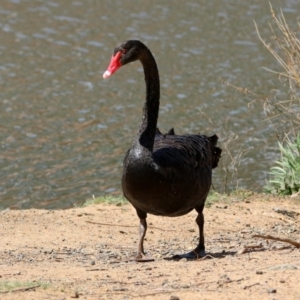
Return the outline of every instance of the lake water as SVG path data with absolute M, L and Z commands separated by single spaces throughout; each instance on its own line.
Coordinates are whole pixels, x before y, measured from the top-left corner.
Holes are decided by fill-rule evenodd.
M 115 46 L 122 41 L 133 38 L 142 40 L 152 51 L 158 63 L 161 79 L 161 103 L 158 127 L 164 132 L 173 126 L 178 134 L 188 133 L 219 134 L 221 147 L 229 148 L 224 153 L 220 167 L 214 174 L 214 186 L 219 191 L 241 187 L 259 191 L 265 183 L 268 170 L 278 155 L 276 138 L 272 129 L 265 119 L 262 106 L 258 103 L 249 106 L 250 99 L 222 82 L 227 81 L 237 86 L 245 87 L 262 96 L 281 85 L 276 75 L 266 71 L 261 66 L 280 71 L 279 65 L 258 40 L 253 21 L 257 22 L 262 36 L 268 39 L 272 36 L 268 24 L 271 20 L 269 2 L 260 0 L 246 1 L 221 0 L 205 1 L 135 1 L 129 0 L 108 1 L 83 0 L 79 1 L 13 0 L 3 0 L 0 4 L 0 181 L 0 208 L 67 208 L 81 203 L 92 196 L 121 194 L 120 182 L 123 156 L 130 146 L 141 118 L 145 89 L 141 65 L 137 62 L 123 68 L 108 80 L 104 81 L 101 76 L 106 69 Z M 286 18 L 296 29 L 300 8 L 300 2 L 295 0 L 272 1 L 274 10 L 279 12 L 282 7 Z M 229 165 L 231 155 L 237 160 L 235 164 Z M 244 154 L 238 159 L 238 153 Z

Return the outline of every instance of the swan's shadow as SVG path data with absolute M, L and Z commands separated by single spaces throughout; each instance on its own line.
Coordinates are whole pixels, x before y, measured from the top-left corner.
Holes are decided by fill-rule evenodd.
M 221 251 L 223 252 L 208 252 L 205 256 L 197 258 L 186 258 L 187 261 L 192 261 L 212 259 L 217 258 L 219 259 L 224 258 L 227 256 L 233 256 L 237 254 L 237 251 L 231 251 L 227 252 Z M 183 259 L 182 257 L 176 257 L 176 255 L 173 255 L 175 256 L 164 258 L 163 258 L 164 260 L 173 261 L 179 261 Z
M 199 261 L 203 260 L 212 259 L 216 259 L 214 258 L 221 259 L 230 256 L 242 255 L 243 254 L 254 252 L 263 252 L 270 249 L 262 248 L 260 249 L 250 249 L 246 251 L 239 254 L 239 251 L 230 251 L 212 252 L 208 252 L 204 257 L 194 258 L 186 258 L 187 261 L 195 261 L 199 260 Z M 172 257 L 163 258 L 164 260 L 173 261 L 179 261 L 184 258 L 180 257 L 176 257 L 176 255 L 175 255 Z

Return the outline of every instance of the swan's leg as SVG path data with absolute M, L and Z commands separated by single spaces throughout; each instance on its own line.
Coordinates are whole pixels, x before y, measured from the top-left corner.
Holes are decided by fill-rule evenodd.
M 199 208 L 195 208 L 198 213 L 198 215 L 196 219 L 196 222 L 198 226 L 199 230 L 199 242 L 197 247 L 192 251 L 185 254 L 177 255 L 176 255 L 172 258 L 180 258 L 197 259 L 202 257 L 206 255 L 205 251 L 204 234 L 204 216 L 203 212 L 204 206 L 205 200 L 203 204 Z
M 140 234 L 140 238 L 138 246 L 137 254 L 137 258 L 142 258 L 144 254 L 145 255 L 143 243 L 145 235 L 146 235 L 147 227 L 147 225 L 146 218 L 144 219 L 140 219 L 140 226 L 139 230 Z
M 147 217 L 147 213 L 144 212 L 137 209 L 136 210 L 138 215 L 140 219 L 139 238 L 140 238 L 139 240 L 136 258 L 134 259 L 137 261 L 152 261 L 155 259 L 148 257 L 145 256 L 144 248 L 143 244 L 147 229 L 147 223 L 146 219 Z
M 196 217 L 196 222 L 198 226 L 199 230 L 199 242 L 197 247 L 196 247 L 193 252 L 198 255 L 197 256 L 196 258 L 205 256 L 205 251 L 204 232 L 204 216 L 203 212 L 204 204 L 201 209 L 201 210 L 197 210 L 198 214 L 197 219 Z

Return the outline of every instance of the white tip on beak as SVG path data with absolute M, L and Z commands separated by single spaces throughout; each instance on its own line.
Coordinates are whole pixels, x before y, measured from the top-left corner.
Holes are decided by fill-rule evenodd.
M 104 72 L 103 77 L 104 79 L 108 78 L 111 74 L 111 72 L 107 70 L 107 71 Z

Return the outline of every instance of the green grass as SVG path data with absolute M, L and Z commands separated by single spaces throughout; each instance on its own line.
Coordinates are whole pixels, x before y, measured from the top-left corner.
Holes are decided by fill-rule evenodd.
M 233 192 L 229 195 L 225 194 L 221 194 L 217 192 L 213 191 L 210 192 L 207 198 L 206 203 L 206 207 L 210 207 L 215 203 L 222 202 L 229 203 L 233 201 L 240 201 L 244 200 L 250 196 L 253 195 L 253 192 L 246 190 L 245 190 L 240 189 Z M 129 203 L 124 197 L 120 196 L 102 196 L 100 197 L 94 197 L 91 199 L 86 200 L 82 205 L 82 207 L 99 204 L 110 204 L 118 206 L 121 206 Z
M 124 197 L 120 196 L 103 196 L 99 197 L 94 197 L 91 199 L 86 200 L 86 202 L 84 202 L 82 206 L 84 207 L 92 205 L 101 204 L 112 204 L 118 206 L 124 205 L 129 203 Z M 206 206 L 209 207 L 213 204 L 217 202 L 218 202 L 230 199 L 228 198 L 230 197 L 224 194 L 220 194 L 216 192 L 210 192 L 210 193 L 206 201 Z
M 281 158 L 277 161 L 275 163 L 276 166 L 272 167 L 269 172 L 270 178 L 264 188 L 266 192 L 273 194 L 284 195 L 290 195 L 298 193 L 300 190 L 300 133 L 297 137 L 292 143 L 289 139 L 285 145 L 279 143 L 279 147 L 281 154 Z
M 18 281 L 11 281 L 3 280 L 1 281 L 0 282 L 0 293 L 2 293 L 11 292 L 15 290 L 25 288 L 29 288 L 37 286 L 45 289 L 49 287 L 49 284 L 37 281 L 31 282 L 33 281 L 24 281 L 26 282 Z
M 99 197 L 94 197 L 85 201 L 82 206 L 85 207 L 90 205 L 101 204 L 113 204 L 117 206 L 120 206 L 128 203 L 128 202 L 124 197 L 120 196 L 103 196 Z
M 207 198 L 205 203 L 205 207 L 210 207 L 214 204 L 228 199 L 228 196 L 225 194 L 221 194 L 217 192 L 211 190 Z
M 245 200 L 254 194 L 254 192 L 247 190 L 242 189 L 238 189 L 234 191 L 233 191 L 229 194 L 223 194 L 214 191 L 210 191 L 205 204 L 206 207 L 210 207 L 215 203 L 220 203 L 218 202 L 227 203 L 236 202 Z

